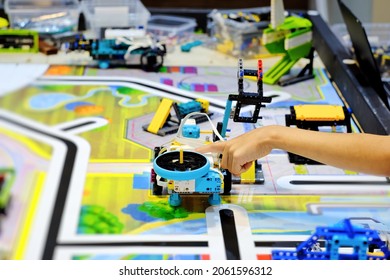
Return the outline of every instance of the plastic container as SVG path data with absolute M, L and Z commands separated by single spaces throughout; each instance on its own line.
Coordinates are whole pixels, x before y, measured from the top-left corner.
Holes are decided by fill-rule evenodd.
M 152 15 L 149 20 L 148 23 L 147 31 L 153 34 L 158 38 L 161 39 L 166 37 L 171 38 L 178 37 L 176 38 L 181 38 L 185 36 L 189 33 L 192 34 L 197 26 L 196 20 L 194 18 L 173 16 L 163 15 Z
M 99 38 L 101 33 L 101 28 L 116 28 L 120 27 L 131 28 L 146 28 L 151 14 L 139 0 L 84 0 L 81 2 L 82 10 L 85 16 L 87 27 L 92 33 L 94 37 Z
M 69 31 L 74 31 L 77 29 L 79 16 L 79 0 L 42 0 L 38 1 L 30 0 L 5 0 L 4 9 L 8 16 L 10 27 L 14 29 L 25 29 L 34 30 L 44 34 L 52 34 L 61 33 Z
M 228 10 L 214 10 L 208 14 L 208 34 L 216 41 L 215 48 L 219 51 L 237 57 L 248 58 L 252 58 L 267 52 L 262 46 L 261 39 L 263 30 L 269 26 L 270 11 L 270 7 L 261 7 L 259 8 L 238 9 Z

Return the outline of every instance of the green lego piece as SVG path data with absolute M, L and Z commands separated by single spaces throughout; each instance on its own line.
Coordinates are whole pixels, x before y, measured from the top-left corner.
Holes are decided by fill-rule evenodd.
M 0 52 L 8 53 L 15 52 L 24 52 L 22 53 L 28 52 L 35 53 L 39 52 L 39 36 L 37 31 L 31 30 L 25 30 L 3 29 L 5 30 L 0 29 Z
M 5 211 L 11 197 L 11 191 L 14 181 L 15 177 L 15 173 L 14 169 L 8 168 L 0 168 L 0 177 L 2 178 L 0 182 L 0 213 Z
M 291 58 L 287 55 L 285 55 L 265 73 L 264 72 L 263 78 L 263 82 L 269 84 L 275 84 L 283 76 L 294 66 L 297 61 L 298 60 L 291 60 Z
M 263 35 L 263 44 L 270 53 L 279 54 L 285 54 L 274 66 L 264 73 L 263 82 L 269 84 L 274 84 L 292 68 L 299 59 L 308 56 L 312 47 L 311 36 L 311 31 L 312 23 L 307 19 L 295 16 L 291 16 L 286 18 L 283 24 L 274 28 L 270 27 L 264 30 Z
M 0 30 L 2 28 L 6 28 L 9 24 L 7 20 L 3 18 L 0 18 Z

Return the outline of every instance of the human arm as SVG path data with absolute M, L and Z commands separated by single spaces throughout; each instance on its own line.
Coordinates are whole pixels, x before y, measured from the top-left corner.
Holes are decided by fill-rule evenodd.
M 221 167 L 227 169 L 232 173 L 236 175 L 246 171 L 251 165 L 254 160 L 265 156 L 270 153 L 272 149 L 280 149 L 306 157 L 328 165 L 337 167 L 375 175 L 390 176 L 390 136 L 377 135 L 360 133 L 333 133 L 313 131 L 276 125 L 258 128 L 227 141 L 212 143 L 195 150 L 202 153 L 211 152 L 222 153 Z

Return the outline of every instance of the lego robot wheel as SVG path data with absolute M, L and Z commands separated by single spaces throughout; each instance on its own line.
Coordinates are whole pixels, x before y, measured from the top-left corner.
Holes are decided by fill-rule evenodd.
M 150 72 L 156 72 L 162 67 L 163 63 L 163 55 L 157 51 L 153 50 L 151 50 L 142 54 L 140 60 L 141 66 L 143 70 Z
M 100 69 L 107 69 L 111 66 L 110 65 L 109 61 L 103 60 L 102 60 L 98 62 L 98 65 Z
M 154 160 L 153 167 L 154 171 L 160 176 L 167 179 L 176 180 L 191 180 L 202 177 L 207 174 L 210 169 L 210 164 L 207 158 L 202 154 L 190 151 L 183 151 L 182 162 L 180 162 L 180 151 L 174 151 L 161 154 Z

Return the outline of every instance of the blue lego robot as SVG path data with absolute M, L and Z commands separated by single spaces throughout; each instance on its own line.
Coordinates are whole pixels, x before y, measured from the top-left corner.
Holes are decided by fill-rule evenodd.
M 215 155 L 206 156 L 193 150 L 198 146 L 203 145 L 210 140 L 200 138 L 200 129 L 193 117 L 197 117 L 202 116 L 211 121 L 206 113 L 192 112 L 187 115 L 182 121 L 176 137 L 169 145 L 155 148 L 155 158 L 153 162 L 152 176 L 153 188 L 153 193 L 157 195 L 162 194 L 169 194 L 169 204 L 175 207 L 181 205 L 182 201 L 181 195 L 195 194 L 204 195 L 208 195 L 208 203 L 211 205 L 217 205 L 221 203 L 221 199 L 220 194 L 225 194 L 230 192 L 231 186 L 230 173 L 219 168 L 220 163 L 220 159 Z M 213 126 L 213 128 L 221 140 L 222 138 Z
M 163 65 L 164 57 L 166 53 L 166 45 L 154 41 L 150 35 L 145 34 L 142 36 L 124 37 L 101 39 L 90 39 L 88 40 L 83 37 L 77 37 L 71 42 L 67 44 L 67 49 L 70 51 L 88 51 L 90 55 L 97 63 L 100 68 L 104 69 L 115 66 L 139 66 L 144 70 L 150 72 L 157 72 Z
M 390 253 L 388 245 L 388 235 L 383 236 L 383 232 L 353 223 L 353 218 L 345 219 L 333 226 L 328 227 L 318 226 L 315 231 L 308 239 L 297 246 L 296 250 L 272 250 L 272 259 L 277 260 L 386 260 L 390 259 Z M 325 245 L 322 250 L 318 245 L 319 241 L 323 241 Z M 342 249 L 351 248 L 352 252 L 339 250 Z
M 170 178 L 159 182 L 165 182 L 170 194 L 169 199 L 169 204 L 172 206 L 177 206 L 181 205 L 182 201 L 180 194 L 208 194 L 209 196 L 208 201 L 210 205 L 217 205 L 221 203 L 221 199 L 220 194 L 223 189 L 223 176 L 222 172 L 212 168 L 210 168 L 210 162 L 204 155 L 191 151 L 184 151 L 182 150 L 163 153 L 156 158 L 153 164 L 154 172 L 163 178 Z
M 259 115 L 261 107 L 265 107 L 264 103 L 270 103 L 272 98 L 263 96 L 262 77 L 262 63 L 259 59 L 257 70 L 248 70 L 243 68 L 242 59 L 239 59 L 237 76 L 238 86 L 238 94 L 230 94 L 227 101 L 223 121 L 218 123 L 216 128 L 212 123 L 208 114 L 201 112 L 193 112 L 198 111 L 203 107 L 200 102 L 192 101 L 175 107 L 176 115 L 182 116 L 176 137 L 168 146 L 156 147 L 152 173 L 153 195 L 170 194 L 169 201 L 170 206 L 179 206 L 182 202 L 180 194 L 209 194 L 208 202 L 212 205 L 217 205 L 221 203 L 221 199 L 220 194 L 230 194 L 232 182 L 232 176 L 230 172 L 221 168 L 220 165 L 221 157 L 217 154 L 211 154 L 207 156 L 194 152 L 195 148 L 209 143 L 212 141 L 225 141 L 228 121 L 231 115 L 234 122 L 255 123 L 260 117 Z M 213 130 L 212 139 L 200 139 L 200 128 L 196 125 L 204 119 L 209 121 Z M 257 92 L 244 92 L 243 80 L 245 76 L 252 76 L 257 77 L 257 84 L 258 88 Z M 242 116 L 240 112 L 243 106 L 254 105 L 254 111 L 251 117 Z M 252 182 L 259 182 L 256 177 L 258 173 L 254 169 Z M 233 115 L 231 114 L 233 102 L 236 102 Z

